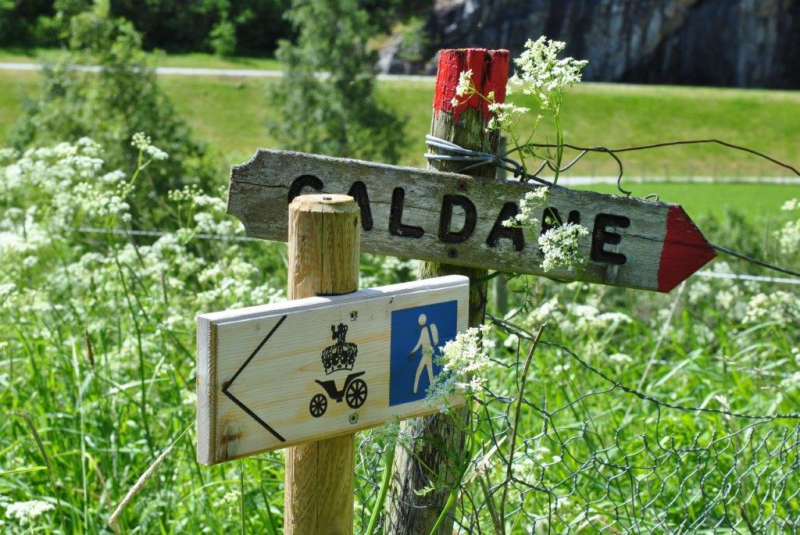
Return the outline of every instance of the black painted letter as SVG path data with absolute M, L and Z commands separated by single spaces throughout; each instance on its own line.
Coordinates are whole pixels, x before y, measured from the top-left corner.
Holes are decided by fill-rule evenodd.
M 503 222 L 519 214 L 517 204 L 509 202 L 504 205 L 486 241 L 487 245 L 494 248 L 500 238 L 507 238 L 512 240 L 516 251 L 521 251 L 525 245 L 523 229 L 514 227 L 504 227 Z
M 546 207 L 543 213 L 543 220 L 541 226 L 541 234 L 543 234 L 559 225 L 563 225 L 563 221 L 557 209 L 550 207 Z M 577 225 L 580 224 L 580 213 L 574 210 L 569 212 L 568 223 L 572 223 Z
M 291 203 L 301 192 L 304 187 L 310 187 L 317 191 L 321 191 L 323 187 L 323 182 L 315 176 L 311 175 L 302 175 L 293 181 L 289 188 L 288 197 L 288 202 Z
M 424 235 L 424 231 L 421 227 L 406 225 L 402 224 L 402 219 L 404 207 L 404 188 L 397 187 L 393 191 L 390 212 L 390 217 L 389 230 L 390 234 L 397 236 L 416 238 L 420 238 Z
M 362 228 L 365 231 L 370 231 L 373 227 L 373 222 L 366 185 L 362 182 L 358 181 L 353 184 L 348 192 L 348 195 L 354 198 L 360 208 Z
M 476 226 L 477 220 L 477 211 L 475 206 L 469 198 L 459 195 L 444 195 L 440 218 L 439 233 L 439 237 L 442 242 L 449 243 L 461 243 L 467 240 L 472 234 Z M 455 232 L 450 229 L 454 206 L 460 206 L 465 212 L 465 220 L 463 226 L 459 231 Z
M 630 219 L 624 216 L 620 216 L 607 214 L 598 214 L 595 219 L 594 229 L 592 235 L 592 244 L 590 257 L 592 261 L 620 265 L 625 264 L 627 260 L 626 256 L 622 254 L 604 250 L 604 244 L 616 245 L 621 242 L 621 234 L 606 231 L 608 227 L 627 228 L 630 226 Z

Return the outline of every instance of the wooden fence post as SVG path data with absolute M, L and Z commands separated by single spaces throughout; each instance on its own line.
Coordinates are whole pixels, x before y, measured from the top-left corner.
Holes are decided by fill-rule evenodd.
M 430 533 L 447 500 L 450 486 L 458 484 L 454 470 L 456 462 L 463 461 L 464 435 L 462 431 L 470 409 L 465 407 L 453 417 L 463 420 L 459 425 L 448 416 L 438 415 L 408 420 L 401 424 L 401 433 L 415 437 L 416 444 L 409 447 L 398 446 L 395 456 L 393 479 L 386 523 L 386 532 L 394 534 L 411 534 Z M 474 96 L 454 107 L 451 102 L 455 97 L 460 73 L 472 69 L 474 84 L 483 95 L 494 92 L 496 102 L 504 102 L 509 69 L 509 54 L 507 50 L 459 49 L 440 51 L 432 119 L 431 134 L 469 149 L 496 153 L 499 136 L 497 132 L 487 134 L 485 127 L 490 117 L 485 100 Z M 487 296 L 487 283 L 480 280 L 488 275 L 485 269 L 470 268 L 430 262 L 421 264 L 419 279 L 453 274 L 466 275 L 473 281 L 470 286 L 469 325 L 474 327 L 483 323 Z M 443 162 L 433 161 L 428 167 L 442 171 L 459 171 L 466 164 L 459 162 Z M 488 165 L 471 169 L 464 174 L 490 178 L 495 176 L 496 168 Z M 451 515 L 438 531 L 442 535 L 453 533 L 452 509 Z M 459 253 L 457 243 L 448 250 L 449 257 L 456 258 Z M 436 487 L 437 491 L 418 494 L 423 488 Z
M 508 311 L 508 292 L 507 285 L 508 281 L 504 275 L 499 275 L 493 279 L 493 288 L 495 299 L 495 307 L 497 315 L 502 318 Z M 507 141 L 505 137 L 501 135 L 498 146 L 498 153 L 503 154 L 507 151 Z M 505 168 L 497 168 L 497 179 L 507 180 L 507 173 Z
M 345 195 L 325 195 L 297 196 L 290 205 L 288 226 L 289 242 L 288 254 L 289 266 L 288 299 L 297 299 L 319 295 L 338 295 L 354 292 L 359 288 L 360 210 L 353 198 Z M 353 531 L 354 476 L 355 434 L 304 444 L 286 449 L 284 533 L 300 535 L 323 534 L 350 535 Z

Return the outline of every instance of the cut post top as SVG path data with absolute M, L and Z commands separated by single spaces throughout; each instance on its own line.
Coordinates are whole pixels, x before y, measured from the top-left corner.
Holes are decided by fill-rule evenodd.
M 306 194 L 295 197 L 290 204 L 292 210 L 307 212 L 354 212 L 360 209 L 352 196 L 343 194 Z
M 433 102 L 433 106 L 436 113 L 443 111 L 452 113 L 455 121 L 458 121 L 460 114 L 468 109 L 480 110 L 485 122 L 489 120 L 488 103 L 476 95 L 467 98 L 458 98 L 456 93 L 461 73 L 468 70 L 472 70 L 472 79 L 478 91 L 484 95 L 494 92 L 495 102 L 500 103 L 505 101 L 509 69 L 509 50 L 490 50 L 479 48 L 468 48 L 466 49 L 446 49 L 441 51 L 439 57 L 436 85 Z M 451 102 L 457 97 L 459 103 L 455 108 Z

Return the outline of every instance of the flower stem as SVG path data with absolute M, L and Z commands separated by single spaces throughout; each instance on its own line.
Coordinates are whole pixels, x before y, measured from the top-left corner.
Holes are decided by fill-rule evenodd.
M 390 445 L 386 449 L 383 455 L 384 465 L 384 471 L 377 499 L 373 507 L 370 519 L 366 531 L 367 535 L 372 535 L 375 531 L 388 491 L 391 479 L 392 469 L 396 448 Z

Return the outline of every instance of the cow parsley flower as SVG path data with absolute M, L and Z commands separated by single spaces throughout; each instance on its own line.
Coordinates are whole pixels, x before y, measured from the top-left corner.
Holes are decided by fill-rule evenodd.
M 548 187 L 540 187 L 526 194 L 519 202 L 518 214 L 502 222 L 503 227 L 525 227 L 534 230 L 539 228 L 539 221 L 533 215 L 534 210 L 546 203 L 548 191 Z
M 558 225 L 550 229 L 539 237 L 538 243 L 544 256 L 542 267 L 545 273 L 559 268 L 573 271 L 583 266 L 587 261 L 586 255 L 582 253 L 580 246 L 580 238 L 590 235 L 588 229 L 580 225 L 572 223 Z
M 786 255 L 793 255 L 800 252 L 800 219 L 788 222 L 779 230 L 775 232 L 779 247 L 782 253 Z
M 165 160 L 169 157 L 167 153 L 153 145 L 150 137 L 141 132 L 134 134 L 130 145 L 136 148 L 141 152 L 148 155 L 152 159 L 159 161 Z
M 755 323 L 765 321 L 772 321 L 779 325 L 788 325 L 795 324 L 800 321 L 800 299 L 792 293 L 785 291 L 776 291 L 769 294 L 759 293 L 752 297 L 748 303 L 746 312 L 743 323 Z
M 465 70 L 467 71 L 462 71 L 459 75 L 459 80 L 458 84 L 456 88 L 456 96 L 461 97 L 466 96 L 470 96 L 474 92 L 475 88 L 472 78 L 473 78 L 473 73 L 471 69 Z
M 39 500 L 32 500 L 30 501 L 18 502 L 12 503 L 7 506 L 5 514 L 6 518 L 17 520 L 20 524 L 24 525 L 29 523 L 34 519 L 55 508 L 53 505 L 47 502 Z
M 500 130 L 511 131 L 515 126 L 520 116 L 528 112 L 529 108 L 514 105 L 513 103 L 500 103 L 494 102 L 488 105 L 488 109 L 493 115 L 489 121 L 487 127 L 488 131 Z
M 536 41 L 530 40 L 526 41 L 525 49 L 519 58 L 515 59 L 518 70 L 509 81 L 509 90 L 520 90 L 525 94 L 534 96 L 542 109 L 558 114 L 563 96 L 572 86 L 581 81 L 581 71 L 589 62 L 572 58 L 558 59 L 558 55 L 564 50 L 566 43 L 559 41 L 552 41 L 543 36 Z
M 441 412 L 447 412 L 454 397 L 458 396 L 472 397 L 482 390 L 490 363 L 488 350 L 494 347 L 494 341 L 486 339 L 490 329 L 486 324 L 480 327 L 468 329 L 464 332 L 457 334 L 455 339 L 446 343 L 436 361 L 441 367 L 440 373 L 427 390 L 426 405 L 438 407 Z

